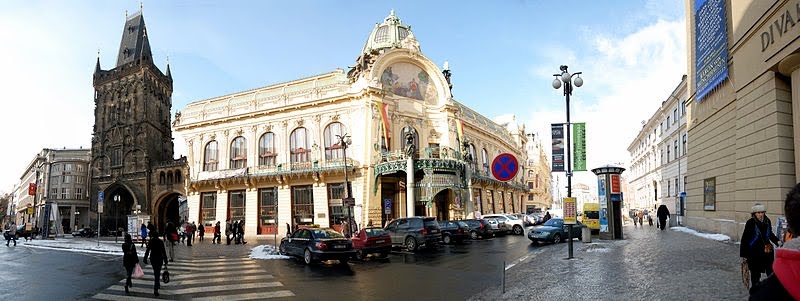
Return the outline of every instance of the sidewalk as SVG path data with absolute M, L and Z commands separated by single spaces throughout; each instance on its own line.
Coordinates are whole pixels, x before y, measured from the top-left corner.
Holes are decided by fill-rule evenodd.
M 626 239 L 614 241 L 593 239 L 593 243 L 574 242 L 574 259 L 566 260 L 568 249 L 567 244 L 539 246 L 545 251 L 506 270 L 506 290 L 504 294 L 501 286 L 492 287 L 474 296 L 470 300 L 675 300 L 746 300 L 749 294 L 742 284 L 738 245 L 728 242 L 721 242 L 679 231 L 687 228 L 659 230 L 654 226 L 637 227 L 627 226 L 622 230 Z

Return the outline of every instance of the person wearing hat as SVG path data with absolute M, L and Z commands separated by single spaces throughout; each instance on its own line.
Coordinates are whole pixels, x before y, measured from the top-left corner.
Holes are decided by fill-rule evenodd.
M 769 276 L 773 273 L 772 265 L 774 260 L 774 247 L 772 243 L 777 245 L 779 241 L 772 231 L 770 219 L 766 215 L 766 209 L 763 204 L 757 203 L 751 207 L 751 218 L 746 222 L 740 242 L 740 255 L 747 263 L 750 273 L 751 287 L 755 286 L 760 280 L 762 272 Z

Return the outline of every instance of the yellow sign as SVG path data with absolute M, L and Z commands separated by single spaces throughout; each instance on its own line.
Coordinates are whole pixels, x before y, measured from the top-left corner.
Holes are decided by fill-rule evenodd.
M 564 224 L 576 224 L 577 220 L 577 213 L 576 198 L 563 198 L 563 216 Z
M 28 207 L 30 208 L 27 208 L 27 214 L 32 215 L 34 213 L 34 209 L 32 207 Z

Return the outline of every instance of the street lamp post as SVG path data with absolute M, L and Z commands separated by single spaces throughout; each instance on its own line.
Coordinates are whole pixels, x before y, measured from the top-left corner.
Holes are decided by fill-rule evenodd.
M 346 152 L 348 145 L 352 143 L 350 135 L 345 133 L 342 135 L 335 135 L 340 141 L 340 145 L 343 150 L 344 169 L 345 183 L 345 192 L 346 194 L 343 200 L 343 205 L 347 206 L 348 213 L 347 220 L 348 229 L 347 234 L 352 237 L 352 231 L 353 227 L 352 220 L 352 207 L 350 202 L 354 202 L 352 195 L 349 183 L 348 174 L 347 156 Z
M 570 97 L 574 86 L 579 87 L 584 83 L 580 76 L 583 72 L 576 72 L 575 74 L 569 74 L 567 65 L 561 65 L 560 68 L 561 73 L 552 75 L 556 77 L 552 83 L 553 88 L 557 89 L 561 88 L 563 81 L 563 93 L 566 99 L 566 154 L 567 159 L 566 166 L 567 188 L 567 197 L 572 198 L 571 183 L 572 172 L 571 159 L 571 143 L 570 139 L 571 135 L 570 112 Z M 568 243 L 569 247 L 568 256 L 569 259 L 573 258 L 572 224 L 568 224 Z M 574 75 L 578 76 L 573 81 L 572 76 Z
M 115 243 L 118 242 L 118 209 L 120 198 L 119 194 L 114 196 L 115 208 L 115 230 L 114 228 L 115 236 Z

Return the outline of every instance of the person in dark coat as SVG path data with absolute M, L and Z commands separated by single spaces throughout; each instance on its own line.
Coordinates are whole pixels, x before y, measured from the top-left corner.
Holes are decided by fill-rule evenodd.
M 220 221 L 217 221 L 215 226 L 214 229 L 214 236 L 212 240 L 212 244 L 216 243 L 217 244 L 221 244 L 221 230 Z
M 783 244 L 783 248 L 777 249 L 775 253 L 776 255 L 773 265 L 774 273 L 758 284 L 752 287 L 750 291 L 750 300 L 800 300 L 800 260 L 800 239 L 791 239 Z M 784 212 L 789 230 L 793 233 L 800 233 L 800 184 L 797 184 L 787 195 L 784 206 Z
M 166 250 L 163 242 L 158 235 L 151 235 L 151 238 L 146 250 L 144 257 L 144 263 L 148 265 L 148 257 L 152 262 L 152 266 L 154 274 L 154 295 L 159 296 L 158 291 L 160 287 L 161 270 L 162 266 L 166 266 L 168 262 L 167 258 Z
M 238 231 L 240 236 L 240 240 L 242 244 L 246 244 L 247 243 L 244 238 L 244 222 L 243 220 L 239 222 L 239 226 Z
M 549 212 L 550 211 L 546 211 L 546 213 L 543 218 L 543 223 L 546 222 L 552 218 Z
M 204 238 L 205 226 L 201 221 L 200 227 L 199 225 L 198 230 L 199 241 L 201 241 L 202 242 Z
M 666 226 L 666 222 L 669 217 L 670 217 L 670 213 L 666 205 L 663 204 L 658 207 L 657 212 L 657 217 L 659 221 L 659 226 L 661 230 L 664 230 Z
M 131 277 L 135 266 L 139 261 L 138 255 L 136 249 L 135 244 L 133 243 L 131 235 L 126 233 L 124 237 L 124 242 L 121 247 L 123 252 L 123 266 L 125 267 L 127 276 L 126 280 L 125 289 L 126 294 L 129 293 L 129 288 L 132 287 L 132 282 Z
M 771 222 L 766 215 L 766 210 L 764 205 L 757 203 L 751 208 L 751 212 L 752 217 L 746 222 L 740 242 L 740 256 L 747 262 L 751 275 L 751 282 L 754 287 L 760 280 L 762 272 L 768 276 L 774 272 L 772 266 L 774 259 L 774 251 L 772 243 L 778 244 L 778 238 L 772 233 L 771 226 Z

